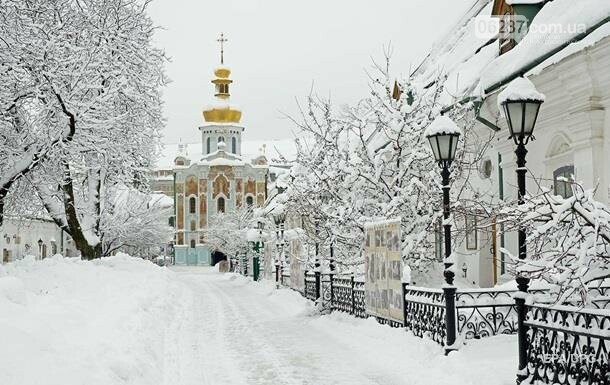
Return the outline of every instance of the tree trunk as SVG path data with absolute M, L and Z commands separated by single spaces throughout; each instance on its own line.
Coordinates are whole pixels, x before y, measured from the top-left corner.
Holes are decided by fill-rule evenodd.
M 70 231 L 69 233 L 74 241 L 77 248 L 81 253 L 81 258 L 85 260 L 91 260 L 101 258 L 102 254 L 102 245 L 100 240 L 95 246 L 90 245 L 83 232 L 76 209 L 73 182 L 69 165 L 65 163 L 64 168 L 64 182 L 62 186 L 65 198 L 64 203 L 67 221 Z M 99 203 L 94 206 L 99 211 L 95 213 L 99 219 L 99 212 L 100 206 Z M 96 222 L 97 229 L 93 229 L 99 234 L 99 221 Z M 99 195 L 100 187 L 98 183 L 97 190 Z

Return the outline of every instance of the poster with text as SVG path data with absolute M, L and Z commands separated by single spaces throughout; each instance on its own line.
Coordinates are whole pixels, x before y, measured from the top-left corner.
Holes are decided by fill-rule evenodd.
M 386 221 L 366 223 L 365 228 L 365 301 L 366 311 L 370 315 L 402 323 L 404 302 L 402 298 L 402 266 L 401 249 L 400 218 Z

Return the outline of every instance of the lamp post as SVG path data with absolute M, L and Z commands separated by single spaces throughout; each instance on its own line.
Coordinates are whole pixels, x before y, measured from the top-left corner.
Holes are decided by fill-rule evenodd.
M 523 76 L 512 81 L 505 90 L 498 95 L 498 103 L 504 113 L 509 129 L 510 135 L 516 146 L 515 152 L 517 161 L 518 204 L 523 206 L 526 192 L 526 159 L 527 151 L 526 146 L 532 138 L 533 133 L 541 106 L 545 99 L 544 95 L 537 91 L 533 83 Z M 527 376 L 526 372 L 527 364 L 527 338 L 526 327 L 524 323 L 526 314 L 525 297 L 521 295 L 515 297 L 518 319 L 519 370 L 518 383 L 522 382 Z M 520 260 L 525 260 L 527 256 L 526 237 L 525 228 L 520 223 L 518 233 L 518 255 Z M 517 270 L 516 282 L 519 290 L 525 294 L 528 290 L 529 284 L 529 278 Z
M 443 289 L 444 290 L 446 306 L 446 325 L 447 329 L 446 354 L 455 349 L 454 345 L 456 340 L 456 314 L 455 305 L 456 289 L 453 283 L 455 275 L 453 268 L 454 262 L 451 256 L 452 251 L 451 240 L 450 207 L 450 167 L 455 158 L 458 143 L 461 132 L 460 128 L 449 118 L 444 116 L 439 116 L 430 124 L 425 133 L 433 152 L 435 159 L 441 168 L 443 197 L 444 255 L 444 276 L 446 283 Z
M 255 254 L 253 258 L 253 277 L 254 281 L 258 281 L 260 276 L 260 261 L 259 256 L 260 258 L 261 249 L 263 246 L 262 238 L 263 236 L 264 223 L 259 220 L 257 224 L 259 235 L 258 239 L 255 245 Z
M 280 283 L 281 265 L 283 256 L 284 248 L 284 238 L 285 224 L 286 214 L 282 212 L 273 215 L 274 220 L 276 227 L 276 238 L 277 240 L 276 245 L 278 251 L 275 263 L 276 271 L 276 288 L 280 288 Z
M 42 259 L 42 252 L 43 240 L 41 239 L 39 239 L 37 243 L 38 243 L 39 249 L 38 247 L 39 254 L 38 252 L 39 256 L 38 254 L 39 259 Z

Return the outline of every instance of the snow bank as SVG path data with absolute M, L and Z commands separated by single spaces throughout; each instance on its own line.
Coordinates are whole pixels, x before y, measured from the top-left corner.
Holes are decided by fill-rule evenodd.
M 0 384 L 13 385 L 64 385 L 163 384 L 164 360 L 169 330 L 180 306 L 172 301 L 170 295 L 180 295 L 181 289 L 172 278 L 173 273 L 143 260 L 121 255 L 90 262 L 58 256 L 40 261 L 28 258 L 6 265 L 0 272 L 0 372 Z

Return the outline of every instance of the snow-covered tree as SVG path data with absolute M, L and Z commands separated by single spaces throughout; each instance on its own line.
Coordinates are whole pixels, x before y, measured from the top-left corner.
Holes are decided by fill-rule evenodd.
M 540 188 L 540 192 L 533 196 L 526 198 L 526 202 L 521 206 L 510 202 L 501 212 L 501 217 L 507 231 L 513 231 L 522 225 L 527 231 L 527 260 L 520 260 L 505 249 L 503 252 L 510 256 L 516 266 L 517 271 L 531 278 L 547 280 L 556 290 L 558 303 L 576 298 L 583 303 L 587 303 L 590 289 L 600 285 L 610 277 L 610 208 L 594 199 L 595 190 L 586 190 L 576 183 L 571 183 L 573 195 L 566 198 L 553 194 L 549 188 Z
M 106 202 L 101 217 L 100 227 L 101 231 L 102 255 L 107 256 L 124 247 L 148 249 L 161 247 L 171 241 L 173 236 L 173 229 L 169 224 L 168 219 L 173 213 L 173 199 L 163 194 L 148 194 L 119 185 L 108 193 Z
M 310 222 L 308 233 L 312 239 L 314 230 L 319 241 L 334 243 L 338 264 L 355 265 L 364 263 L 361 253 L 365 222 L 378 219 L 398 217 L 402 219 L 402 245 L 404 260 L 416 271 L 426 271 L 435 258 L 430 236 L 441 217 L 441 193 L 439 171 L 423 131 L 441 112 L 441 104 L 437 101 L 442 91 L 442 78 L 433 84 L 422 87 L 409 78 L 397 81 L 395 89 L 390 73 L 390 61 L 387 55 L 385 65 L 376 65 L 370 75 L 370 95 L 354 105 L 337 110 L 331 102 L 310 95 L 299 119 L 292 119 L 303 134 L 298 141 L 298 154 L 287 193 L 289 197 L 287 205 L 292 213 L 301 213 Z M 464 134 L 461 138 L 457 156 L 452 168 L 452 201 L 465 196 L 474 197 L 476 193 L 468 182 L 470 174 L 475 170 L 485 147 L 491 139 L 489 134 L 480 137 L 472 129 L 474 118 L 472 106 L 468 104 L 452 110 L 451 115 L 454 120 L 461 123 Z M 468 211 L 465 199 L 460 212 Z
M 159 132 L 162 125 L 160 88 L 165 82 L 163 70 L 165 55 L 151 45 L 154 26 L 146 13 L 148 2 L 126 2 L 119 0 L 71 0 L 56 2 L 41 0 L 27 1 L 5 0 L 1 8 L 2 26 L 0 44 L 4 44 L 1 76 L 9 80 L 8 85 L 0 84 L 3 101 L 17 101 L 17 107 L 2 110 L 16 117 L 2 123 L 25 128 L 21 136 L 15 132 L 5 147 L 14 149 L 15 154 L 0 150 L 0 155 L 9 157 L 7 171 L 2 169 L 0 199 L 17 179 L 27 174 L 30 187 L 34 189 L 55 222 L 72 237 L 83 258 L 92 259 L 102 255 L 102 215 L 106 189 L 121 184 L 138 188 L 146 187 L 146 175 L 157 151 Z
M 248 230 L 255 227 L 255 223 L 253 224 L 252 208 L 246 205 L 239 207 L 230 209 L 225 213 L 218 213 L 212 216 L 204 232 L 204 242 L 212 250 L 219 250 L 229 256 L 235 256 L 242 255 L 247 252 L 248 246 Z

